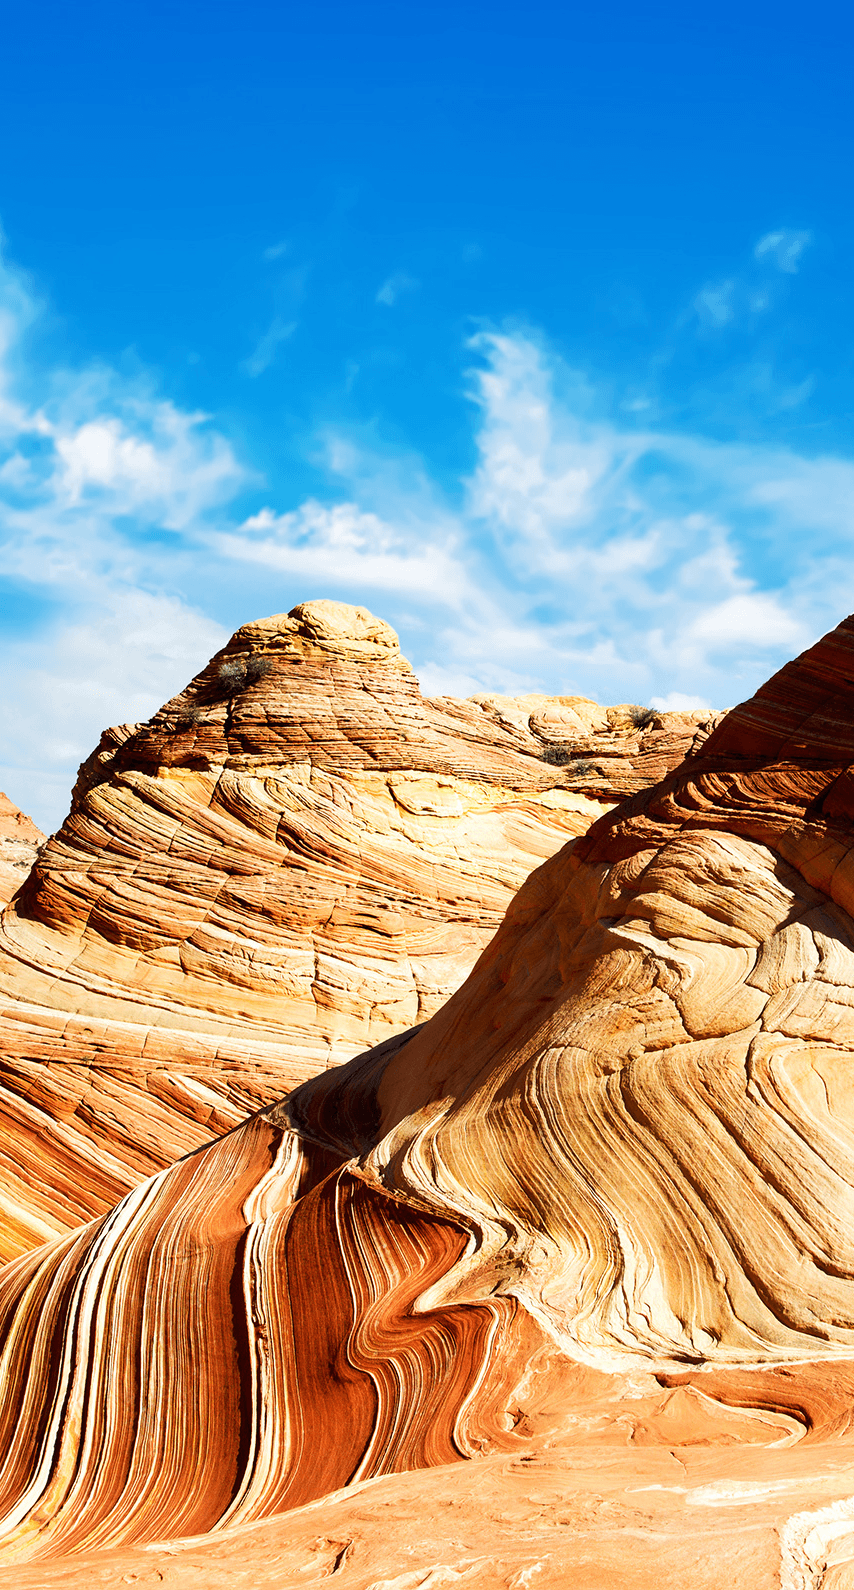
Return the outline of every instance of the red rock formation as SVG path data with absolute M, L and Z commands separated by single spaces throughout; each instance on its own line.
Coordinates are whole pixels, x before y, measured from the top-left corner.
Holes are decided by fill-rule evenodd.
M 0 791 L 0 904 L 7 902 L 22 885 L 34 864 L 39 850 L 45 841 L 45 837 L 29 817 L 20 811 L 4 793 Z
M 226 1137 L 138 1188 L 101 1222 L 10 1264 L 0 1275 L 3 1407 L 0 1544 L 7 1561 L 205 1531 L 232 1541 L 251 1571 L 253 1543 L 239 1528 L 352 1482 L 492 1451 L 490 1506 L 523 1523 L 522 1484 L 535 1494 L 543 1558 L 520 1564 L 503 1539 L 390 1578 L 373 1578 L 374 1590 L 457 1583 L 551 1584 L 648 1586 L 665 1564 L 683 1584 L 842 1588 L 836 1566 L 854 1560 L 849 1415 L 854 1334 L 854 1098 L 850 1084 L 854 1051 L 854 620 L 849 620 L 724 721 L 698 753 L 657 786 L 600 819 L 581 841 L 560 851 L 524 884 L 467 982 L 425 1026 L 313 1080 Z M 365 1590 L 365 1572 L 344 1576 L 349 1513 L 338 1501 L 313 1515 L 318 1571 Z M 476 1510 L 474 1464 L 453 1489 Z M 387 1554 L 398 1564 L 403 1545 L 384 1512 Z M 555 1572 L 547 1563 L 565 1522 L 572 1533 Z M 290 1577 L 313 1571 L 305 1533 Z M 423 1499 L 448 1495 L 421 1475 Z M 370 1504 L 358 1527 L 377 1541 Z
M 705 732 L 694 715 L 665 715 L 637 725 L 638 709 L 605 709 L 575 697 L 425 701 L 390 627 L 363 610 L 319 601 L 241 629 L 193 682 L 146 724 L 110 729 L 80 772 L 69 817 L 44 848 L 24 890 L 0 922 L 0 1259 L 108 1210 L 128 1189 L 317 1071 L 430 1016 L 462 981 L 527 873 L 600 814 L 603 799 L 657 780 Z
M 387 1476 L 350 1487 L 325 1500 L 265 1520 L 153 1546 L 82 1554 L 0 1569 L 0 1584 L 19 1590 L 71 1590 L 96 1584 L 104 1590 L 197 1590 L 250 1590 L 298 1590 L 330 1582 L 343 1590 L 612 1590 L 660 1590 L 661 1583 L 692 1590 L 849 1590 L 854 1556 L 854 1506 L 851 1499 L 850 1366 L 826 1364 L 815 1368 L 836 1393 L 835 1419 L 809 1423 L 816 1406 L 830 1412 L 826 1392 L 797 1397 L 805 1373 L 742 1371 L 741 1405 L 731 1387 L 729 1406 L 696 1370 L 693 1385 L 661 1386 L 652 1375 L 623 1379 L 580 1370 L 563 1390 L 575 1417 L 552 1406 L 549 1420 L 537 1412 L 540 1433 L 517 1437 L 515 1451 L 483 1453 L 476 1461 Z

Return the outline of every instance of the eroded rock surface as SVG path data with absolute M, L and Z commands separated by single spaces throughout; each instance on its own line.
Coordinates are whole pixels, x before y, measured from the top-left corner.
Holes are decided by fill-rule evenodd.
M 741 1371 L 727 1388 L 705 1385 L 699 1370 L 680 1386 L 659 1385 L 652 1376 L 624 1380 L 581 1371 L 564 1389 L 573 1417 L 537 1416 L 541 1433 L 518 1437 L 513 1452 L 484 1452 L 473 1462 L 392 1475 L 357 1484 L 329 1498 L 264 1520 L 143 1548 L 81 1553 L 0 1569 L 0 1584 L 19 1590 L 81 1590 L 95 1584 L 107 1590 L 199 1590 L 298 1590 L 331 1582 L 336 1590 L 589 1590 L 659 1590 L 662 1584 L 694 1590 L 850 1590 L 854 1565 L 854 1500 L 851 1496 L 852 1442 L 846 1427 L 853 1383 L 838 1365 L 816 1366 L 816 1384 L 774 1372 Z
M 355 1502 L 335 1498 L 311 1515 L 329 1550 L 318 1570 L 360 1590 L 448 1583 L 550 1584 L 647 1586 L 665 1565 L 678 1583 L 841 1590 L 854 1557 L 850 1406 L 854 1374 L 854 780 L 854 621 L 849 620 L 723 721 L 695 756 L 553 856 L 522 887 L 466 983 L 427 1024 L 311 1081 L 234 1132 L 139 1187 L 102 1221 L 7 1266 L 0 1276 L 3 1402 L 0 1543 L 6 1562 L 211 1532 L 209 1566 L 236 1541 L 252 1568 L 253 1537 L 231 1533 L 360 1481 L 488 1454 L 463 1472 L 455 1495 L 475 1497 L 478 1473 L 496 1476 L 489 1508 L 533 1532 L 536 1549 L 520 1563 L 518 1539 L 475 1537 L 472 1500 L 457 1553 L 405 1566 L 405 1545 L 376 1501 L 392 1573 L 345 1560 Z M 289 1578 L 312 1571 L 308 1539 L 303 1554 L 288 1565 Z M 425 1505 L 443 1495 L 439 1481 L 420 1475 Z
M 69 817 L 41 852 L 28 883 L 0 922 L 0 1259 L 104 1212 L 129 1188 L 318 1071 L 431 1016 L 464 978 L 530 870 L 587 827 L 616 796 L 655 781 L 703 738 L 711 724 L 692 714 L 651 715 L 570 697 L 426 701 L 390 627 L 363 609 L 315 601 L 242 629 L 190 685 L 147 723 L 108 730 L 80 773 Z
M 22 812 L 4 793 L 0 791 L 0 904 L 7 902 L 25 881 L 34 864 L 45 837 L 32 820 Z

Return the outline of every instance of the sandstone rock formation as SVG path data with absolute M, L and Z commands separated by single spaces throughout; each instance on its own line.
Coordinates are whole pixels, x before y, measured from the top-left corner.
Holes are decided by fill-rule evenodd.
M 346 1551 L 385 1516 L 386 1548 L 398 1565 L 404 1546 L 376 1489 L 367 1515 L 341 1500 L 301 1516 L 289 1579 L 336 1574 L 342 1586 L 658 1584 L 664 1563 L 682 1584 L 841 1588 L 853 1559 L 851 1385 L 854 1383 L 854 620 L 849 620 L 720 723 L 704 746 L 658 785 L 601 818 L 528 878 L 464 986 L 423 1026 L 328 1072 L 134 1191 L 109 1215 L 0 1272 L 0 1546 L 6 1562 L 211 1532 L 252 1569 L 251 1525 L 346 1485 L 489 1453 L 449 1489 L 472 1499 L 480 1488 L 501 1523 L 533 1492 L 543 1557 L 520 1564 L 494 1531 L 458 1552 L 372 1581 Z M 449 1496 L 422 1476 L 424 1498 Z
M 29 817 L 19 810 L 4 793 L 0 791 L 0 904 L 7 902 L 24 882 L 34 864 L 40 848 L 45 843 L 45 837 Z
M 807 1386 L 807 1406 L 784 1371 L 741 1371 L 741 1380 L 705 1388 L 699 1371 L 684 1386 L 661 1386 L 651 1377 L 577 1380 L 567 1391 L 576 1417 L 552 1418 L 546 1433 L 518 1436 L 514 1452 L 483 1453 L 475 1460 L 359 1482 L 324 1500 L 257 1522 L 142 1547 L 62 1556 L 0 1568 L 0 1584 L 14 1590 L 127 1590 L 304 1590 L 331 1584 L 334 1590 L 554 1590 L 778 1590 L 850 1590 L 854 1549 L 850 1435 L 846 1430 L 851 1378 L 822 1366 L 824 1385 Z
M 391 628 L 362 609 L 318 601 L 242 629 L 190 685 L 147 723 L 108 730 L 80 773 L 68 819 L 42 850 L 28 882 L 0 922 L 0 1260 L 105 1211 L 133 1186 L 322 1068 L 429 1017 L 463 980 L 525 876 L 621 794 L 648 786 L 675 765 L 711 726 L 695 714 L 652 715 L 569 697 L 425 701 Z

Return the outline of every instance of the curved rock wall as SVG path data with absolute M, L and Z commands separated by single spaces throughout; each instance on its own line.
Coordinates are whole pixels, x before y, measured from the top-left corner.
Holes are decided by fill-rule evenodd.
M 539 1331 L 510 1299 L 412 1313 L 426 1285 L 441 1279 L 467 1245 L 464 1231 L 378 1189 L 349 1166 L 318 1176 L 317 1157 L 262 1116 L 133 1191 L 113 1213 L 80 1233 L 9 1265 L 0 1280 L 0 1312 L 9 1329 L 1 1362 L 0 1561 L 224 1528 L 299 1505 L 355 1480 L 472 1456 L 486 1443 L 508 1442 L 508 1369 L 541 1345 Z
M 604 817 L 573 847 L 560 852 L 524 885 L 469 981 L 399 1055 L 306 1084 L 289 1107 L 300 1128 L 358 1154 L 383 1184 L 473 1224 L 478 1242 L 448 1282 L 448 1295 L 474 1300 L 509 1286 L 568 1349 L 604 1366 L 627 1351 L 671 1361 L 795 1359 L 854 1348 L 854 1123 L 850 1077 L 854 1047 L 854 911 L 851 764 L 854 759 L 854 623 L 848 621 L 722 722 L 703 749 L 661 784 Z
M 738 1500 L 732 1443 L 761 1441 L 787 1449 L 811 1435 L 843 1439 L 854 1337 L 854 1059 L 854 784 L 854 621 L 847 622 L 723 722 L 685 766 L 600 821 L 528 879 L 466 983 L 425 1026 L 304 1084 L 286 1100 L 131 1193 L 109 1216 L 0 1272 L 4 1441 L 2 1548 L 7 1560 L 199 1530 L 229 1530 L 361 1478 L 518 1446 L 546 1383 L 566 1425 L 577 1397 L 583 1430 L 609 1419 L 630 1440 L 659 1442 L 673 1457 L 693 1440 L 718 1442 L 714 1480 L 696 1506 Z M 776 1495 L 774 1563 L 789 1590 L 819 1587 L 834 1539 L 848 1531 L 845 1445 L 813 1477 L 796 1463 L 763 1497 Z M 584 1375 L 601 1377 L 585 1412 Z M 779 1495 L 800 1498 L 781 1519 Z M 750 1559 L 767 1573 L 768 1545 Z

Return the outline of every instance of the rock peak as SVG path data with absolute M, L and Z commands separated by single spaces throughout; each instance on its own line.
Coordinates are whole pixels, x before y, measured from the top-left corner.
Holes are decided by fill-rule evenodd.
M 190 683 L 147 722 L 109 728 L 79 772 L 71 814 L 42 850 L 27 881 L 11 872 L 0 942 L 0 1260 L 88 1216 L 103 1213 L 136 1182 L 317 1072 L 431 1016 L 462 981 L 527 875 L 622 795 L 650 786 L 675 767 L 708 726 L 687 715 L 648 716 L 638 708 L 613 710 L 573 697 L 425 698 L 391 628 L 364 608 L 320 599 L 243 626 Z M 92 1176 L 93 1141 L 105 1152 Z
M 388 623 L 372 614 L 367 608 L 327 599 L 317 599 L 297 604 L 286 614 L 278 614 L 243 625 L 234 635 L 225 651 L 245 650 L 247 644 L 253 649 L 285 646 L 308 642 L 323 649 L 361 660 L 382 662 L 394 659 L 399 667 L 402 662 L 398 635 Z
M 334 642 L 338 640 L 368 642 L 385 649 L 400 651 L 399 639 L 393 628 L 385 621 L 374 616 L 368 609 L 327 599 L 319 599 L 298 604 L 290 612 L 289 616 L 298 622 L 301 631 L 315 639 Z

